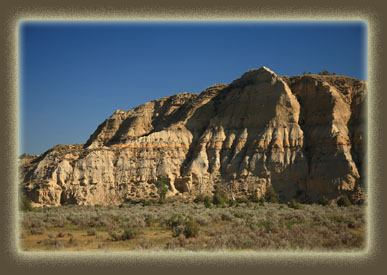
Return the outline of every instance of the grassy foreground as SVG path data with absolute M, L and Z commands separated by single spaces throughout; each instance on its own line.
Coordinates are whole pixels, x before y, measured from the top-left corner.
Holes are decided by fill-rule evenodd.
M 191 250 L 195 251 L 240 250 L 304 250 L 345 251 L 362 250 L 365 245 L 365 219 L 364 206 L 353 205 L 346 207 L 315 205 L 301 205 L 300 209 L 291 208 L 284 204 L 272 203 L 242 203 L 236 206 L 220 208 L 206 208 L 203 203 L 192 203 L 175 202 L 157 205 L 128 204 L 119 206 L 96 206 L 92 207 L 80 206 L 65 206 L 49 208 L 36 208 L 31 211 L 20 212 L 20 246 L 23 251 L 101 251 L 156 250 Z

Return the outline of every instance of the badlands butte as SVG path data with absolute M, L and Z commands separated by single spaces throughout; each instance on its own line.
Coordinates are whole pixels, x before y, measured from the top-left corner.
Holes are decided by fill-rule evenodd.
M 57 145 L 39 156 L 29 157 L 20 160 L 20 185 L 26 196 L 37 206 L 56 206 L 69 204 L 86 205 L 116 205 L 126 202 L 159 197 L 157 183 L 163 175 L 167 178 L 168 186 L 167 198 L 172 197 L 190 201 L 199 194 L 212 194 L 216 186 L 220 186 L 233 198 L 254 196 L 258 198 L 263 197 L 271 185 L 280 196 L 281 201 L 286 202 L 293 198 L 305 202 L 316 202 L 324 196 L 333 201 L 345 193 L 354 203 L 364 199 L 365 114 L 367 87 L 367 82 L 344 76 L 328 75 L 307 75 L 288 77 L 281 77 L 264 66 L 247 72 L 230 84 L 217 84 L 198 94 L 182 93 L 148 102 L 129 111 L 118 110 L 102 123 L 84 144 L 68 145 Z

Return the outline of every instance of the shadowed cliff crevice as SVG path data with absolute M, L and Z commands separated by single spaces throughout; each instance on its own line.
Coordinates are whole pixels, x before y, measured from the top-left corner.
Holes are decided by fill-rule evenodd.
M 351 104 L 351 117 L 348 123 L 349 135 L 351 143 L 351 148 L 350 152 L 353 160 L 355 163 L 359 173 L 360 177 L 358 183 L 363 189 L 364 185 L 365 171 L 364 165 L 365 161 L 365 156 L 364 141 L 367 140 L 366 121 L 365 119 L 366 115 L 366 109 L 365 111 L 367 96 L 363 94 L 366 88 L 356 89 L 353 93 Z

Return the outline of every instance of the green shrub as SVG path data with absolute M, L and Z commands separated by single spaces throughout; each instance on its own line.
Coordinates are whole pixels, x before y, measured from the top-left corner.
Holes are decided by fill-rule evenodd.
M 44 229 L 40 228 L 31 228 L 30 231 L 31 235 L 40 235 L 44 233 Z
M 337 205 L 341 207 L 346 207 L 352 205 L 350 201 L 346 195 L 342 195 L 342 197 L 341 195 L 337 201 Z
M 205 195 L 204 194 L 201 194 L 197 195 L 193 201 L 195 203 L 199 203 L 204 202 Z
M 267 202 L 276 203 L 277 203 L 279 199 L 279 195 L 275 192 L 274 187 L 271 185 L 267 190 L 265 195 L 266 199 Z
M 108 232 L 110 236 L 112 241 L 115 241 L 128 240 L 132 239 L 138 235 L 138 231 L 134 228 L 130 227 L 126 227 L 121 234 L 118 233 L 114 231 L 110 231 Z
M 176 215 L 176 214 L 172 216 L 168 222 L 169 225 L 172 231 L 172 233 L 173 237 L 177 237 L 183 234 L 186 238 L 195 237 L 198 235 L 199 230 L 199 226 L 196 221 L 189 217 L 187 218 L 182 218 L 184 217 L 180 214 Z
M 301 207 L 301 206 L 296 200 L 292 199 L 288 204 L 288 207 L 291 208 L 296 209 L 300 209 Z
M 212 204 L 211 199 L 209 196 L 205 196 L 204 201 L 204 206 L 207 208 L 212 208 Z
M 32 211 L 33 209 L 32 204 L 31 206 L 31 202 L 24 194 L 21 196 L 20 205 L 20 209 L 23 211 Z
M 238 199 L 237 197 L 237 202 L 240 203 L 248 203 L 249 202 L 248 198 L 244 197 L 239 197 Z
M 222 190 L 220 186 L 217 186 L 214 194 L 213 199 L 212 201 L 214 205 L 223 207 L 227 205 L 229 200 L 227 194 Z
M 329 205 L 330 203 L 330 201 L 324 196 L 319 200 L 319 204 L 325 206 Z
M 232 200 L 230 199 L 228 203 L 229 208 L 230 207 L 235 206 L 237 205 L 237 201 L 236 200 Z
M 264 206 L 264 205 L 266 201 L 264 197 L 261 197 L 259 200 L 259 204 L 260 206 Z
M 170 228 L 176 227 L 180 225 L 184 224 L 184 219 L 182 215 L 180 214 L 174 214 L 168 221 L 167 223 Z
M 143 206 L 150 206 L 154 204 L 154 202 L 150 199 L 144 199 L 141 201 Z
M 225 202 L 223 198 L 218 194 L 216 194 L 213 196 L 213 200 L 212 203 L 217 206 L 221 206 L 225 204 Z
M 151 227 L 154 223 L 155 221 L 151 215 L 145 215 L 144 220 L 147 227 Z
M 221 220 L 224 221 L 231 221 L 233 217 L 229 214 L 225 213 L 222 213 L 221 216 Z
M 120 240 L 120 236 L 117 232 L 113 231 L 110 231 L 108 232 L 110 236 L 112 239 L 112 241 L 118 241 Z
M 138 235 L 138 231 L 136 229 L 129 227 L 127 227 L 127 229 L 126 227 L 121 235 L 121 240 L 129 240 L 134 238 Z
M 199 232 L 199 226 L 196 221 L 192 219 L 189 219 L 185 222 L 184 235 L 186 238 L 197 237 Z
M 253 194 L 249 196 L 249 201 L 254 203 L 258 203 L 259 202 L 259 198 L 258 198 L 257 194 Z
M 337 223 L 341 223 L 344 222 L 344 219 L 340 217 L 336 216 L 333 216 L 329 218 L 331 219 L 331 220 Z
M 268 232 L 270 232 L 273 226 L 273 222 L 269 221 L 263 221 L 259 223 L 258 226 L 262 227 Z

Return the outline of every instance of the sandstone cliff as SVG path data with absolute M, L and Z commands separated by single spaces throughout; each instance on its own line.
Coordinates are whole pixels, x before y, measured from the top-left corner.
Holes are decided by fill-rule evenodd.
M 179 196 L 189 199 L 200 193 L 211 193 L 216 185 L 220 185 L 233 197 L 254 195 L 262 197 L 271 184 L 279 194 L 282 200 L 286 201 L 295 197 L 308 201 L 315 201 L 324 196 L 333 199 L 342 194 L 348 194 L 355 200 L 363 195 L 363 168 L 365 128 L 364 112 L 367 89 L 366 82 L 343 76 L 308 75 L 283 78 L 265 67 L 247 72 L 229 85 L 217 84 L 199 94 L 183 93 L 151 101 L 129 111 L 117 111 L 99 126 L 84 145 L 58 145 L 36 158 L 21 160 L 21 185 L 26 195 L 39 205 L 58 205 L 67 204 L 94 205 L 119 204 L 125 201 L 158 197 L 156 183 L 163 174 L 169 179 L 169 190 L 167 196 Z

